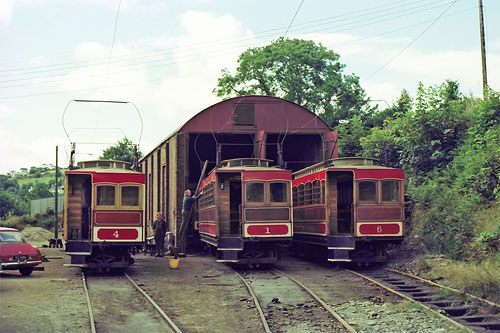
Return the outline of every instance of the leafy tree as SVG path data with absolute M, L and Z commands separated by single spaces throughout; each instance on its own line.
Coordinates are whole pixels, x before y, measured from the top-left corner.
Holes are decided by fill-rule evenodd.
M 4 219 L 9 216 L 9 215 L 14 208 L 15 206 L 15 199 L 13 195 L 9 193 L 1 191 L 0 194 L 0 218 Z
M 115 146 L 111 146 L 104 150 L 102 156 L 98 159 L 109 160 L 116 160 L 129 162 L 134 165 L 135 157 L 135 146 L 128 138 L 124 137 L 123 140 L 119 141 Z M 142 153 L 138 150 L 138 157 L 140 158 L 142 157 Z
M 369 112 L 364 90 L 360 87 L 358 76 L 342 74 L 346 65 L 340 63 L 338 54 L 309 40 L 279 38 L 267 46 L 248 49 L 240 55 L 238 61 L 239 65 L 234 76 L 226 69 L 222 69 L 222 77 L 218 79 L 218 86 L 212 91 L 218 96 L 224 98 L 245 95 L 260 95 L 277 96 L 296 103 L 314 112 L 334 127 L 342 120 L 349 119 L 355 116 L 363 117 Z
M 50 188 L 48 184 L 41 182 L 36 182 L 31 188 L 27 196 L 28 200 L 33 200 L 37 199 L 48 198 L 53 196 L 53 194 L 50 190 Z
M 11 178 L 5 175 L 0 175 L 0 191 L 4 191 L 17 192 L 18 188 L 19 190 L 19 185 L 15 179 L 11 179 Z
M 338 145 L 339 143 L 339 156 L 347 157 L 351 156 L 362 156 L 363 150 L 361 146 L 361 139 L 369 134 L 369 130 L 365 128 L 361 120 L 358 116 L 354 116 L 348 120 L 340 123 L 337 127 L 340 139 Z

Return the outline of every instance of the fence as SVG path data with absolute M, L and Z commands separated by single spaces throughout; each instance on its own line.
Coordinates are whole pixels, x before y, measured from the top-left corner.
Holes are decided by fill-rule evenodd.
M 30 215 L 33 216 L 39 213 L 45 213 L 49 208 L 53 210 L 55 209 L 55 200 L 52 196 L 52 198 L 46 198 L 42 199 L 32 200 L 31 201 Z M 63 208 L 63 202 L 64 198 L 62 195 L 58 197 L 58 212 L 61 212 Z

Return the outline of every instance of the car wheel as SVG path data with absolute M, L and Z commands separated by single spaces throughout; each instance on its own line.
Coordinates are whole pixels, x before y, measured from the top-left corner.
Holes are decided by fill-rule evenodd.
M 20 268 L 19 271 L 23 276 L 28 276 L 33 272 L 33 268 L 31 267 L 29 268 Z

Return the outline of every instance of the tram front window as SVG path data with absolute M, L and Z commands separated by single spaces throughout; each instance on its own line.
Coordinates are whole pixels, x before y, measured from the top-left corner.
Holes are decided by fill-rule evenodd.
M 249 202 L 264 202 L 264 184 L 262 183 L 254 182 L 250 182 L 246 184 L 246 201 Z
M 114 206 L 115 204 L 115 187 L 113 186 L 98 186 L 97 189 L 97 205 L 104 206 Z
M 124 186 L 122 187 L 121 196 L 121 205 L 124 206 L 139 206 L 139 187 L 135 186 Z
M 389 181 L 382 181 L 382 201 L 385 202 L 399 202 L 400 200 L 399 187 L 399 181 L 393 180 Z
M 359 201 L 370 201 L 375 202 L 376 200 L 376 182 L 374 181 L 360 181 L 359 184 Z
M 276 203 L 280 203 L 287 202 L 287 183 L 283 183 L 279 182 L 281 183 L 270 183 L 270 201 Z

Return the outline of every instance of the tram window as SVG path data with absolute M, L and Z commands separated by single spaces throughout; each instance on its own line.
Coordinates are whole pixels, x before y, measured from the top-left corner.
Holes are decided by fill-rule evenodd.
M 280 183 L 270 183 L 270 201 L 271 203 L 276 202 L 282 203 L 283 202 L 287 202 L 287 185 L 288 184 L 279 182 Z
M 321 204 L 325 204 L 325 198 L 326 194 L 325 189 L 325 180 L 322 180 L 321 183 Z
M 400 196 L 399 181 L 392 180 L 390 181 L 382 181 L 382 201 L 385 202 L 399 202 L 400 200 Z
M 122 186 L 121 191 L 121 205 L 124 206 L 139 206 L 139 187 L 135 186 Z
M 97 189 L 97 205 L 106 206 L 114 206 L 115 204 L 115 187 L 113 186 L 98 186 Z
M 320 182 L 319 180 L 315 180 L 313 183 L 312 188 L 312 203 L 315 204 L 320 204 L 321 202 L 321 191 Z
M 312 200 L 312 184 L 311 182 L 307 182 L 305 187 L 304 196 L 304 205 L 309 205 L 313 203 Z
M 293 205 L 294 207 L 297 206 L 298 202 L 298 191 L 297 186 L 294 186 L 292 189 L 292 195 L 293 197 L 292 202 L 293 200 Z
M 374 181 L 360 181 L 359 184 L 359 201 L 376 201 L 376 182 Z
M 246 201 L 249 202 L 264 202 L 264 183 L 251 182 L 246 184 Z
M 304 188 L 304 184 L 300 184 L 298 189 L 298 193 L 297 195 L 298 197 L 297 202 L 297 206 L 302 206 L 306 203 L 304 203 L 305 198 L 304 197 L 305 193 Z

